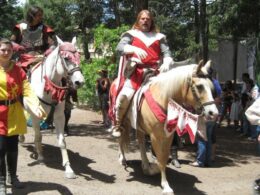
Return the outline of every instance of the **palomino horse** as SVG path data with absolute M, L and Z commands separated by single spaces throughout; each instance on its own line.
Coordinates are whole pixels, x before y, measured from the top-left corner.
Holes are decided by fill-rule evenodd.
M 212 95 L 213 85 L 212 81 L 209 78 L 208 72 L 212 63 L 210 61 L 204 66 L 201 64 L 197 65 L 193 64 L 174 68 L 167 72 L 159 74 L 157 77 L 153 78 L 149 87 L 150 92 L 157 103 L 162 110 L 167 111 L 167 106 L 170 98 L 181 105 L 189 105 L 196 109 L 200 108 L 205 116 L 208 118 L 214 118 L 219 114 Z M 161 184 L 164 194 L 173 194 L 173 190 L 169 185 L 167 180 L 165 171 L 167 162 L 169 157 L 170 149 L 173 137 L 173 133 L 169 138 L 164 131 L 164 122 L 159 122 L 150 108 L 146 99 L 144 99 L 139 112 L 136 123 L 137 134 L 141 155 L 143 173 L 151 175 L 161 172 Z M 124 119 L 123 126 L 124 130 L 119 140 L 119 160 L 121 164 L 125 164 L 126 162 L 124 151 L 127 147 L 130 139 L 129 135 L 132 128 L 131 117 L 132 115 L 130 110 Z M 152 146 L 157 157 L 157 164 L 150 164 L 146 154 L 145 143 L 145 134 L 149 135 L 151 140 Z M 114 89 L 113 85 L 110 89 Z
M 61 80 L 65 77 L 69 79 L 75 89 L 76 89 L 83 85 L 84 81 L 84 78 L 79 67 L 80 59 L 79 53 L 77 52 L 76 45 L 76 37 L 73 38 L 72 43 L 68 42 L 64 42 L 57 37 L 58 42 L 58 46 L 46 57 L 42 64 L 39 64 L 32 68 L 30 80 L 31 86 L 34 91 L 40 100 L 42 106 L 47 114 L 53 113 L 53 119 L 55 126 L 58 142 L 58 144 L 61 150 L 63 162 L 62 163 L 65 168 L 65 176 L 68 178 L 75 178 L 74 172 L 70 166 L 70 162 L 68 156 L 64 135 L 64 126 L 65 122 L 64 109 L 65 104 L 64 97 L 67 87 L 63 87 L 61 84 Z M 44 158 L 42 154 L 42 136 L 40 130 L 40 121 L 31 113 L 32 121 L 32 125 L 35 132 L 35 144 L 36 150 L 38 157 L 38 161 L 42 162 Z M 26 101 L 25 104 L 26 107 Z

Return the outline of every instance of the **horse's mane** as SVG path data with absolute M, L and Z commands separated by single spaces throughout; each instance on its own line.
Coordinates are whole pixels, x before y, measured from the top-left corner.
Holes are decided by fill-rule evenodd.
M 160 74 L 156 77 L 154 77 L 152 81 L 152 85 L 154 84 L 158 86 L 160 90 L 161 93 L 159 94 L 163 97 L 170 97 L 170 96 L 179 92 L 179 86 L 182 86 L 183 83 L 187 83 L 187 79 L 191 77 L 193 73 L 194 67 L 198 65 L 194 64 L 190 64 L 192 65 L 187 65 L 173 68 L 170 70 L 166 72 Z

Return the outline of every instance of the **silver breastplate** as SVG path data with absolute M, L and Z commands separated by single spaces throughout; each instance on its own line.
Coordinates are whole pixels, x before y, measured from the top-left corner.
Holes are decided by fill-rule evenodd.
M 22 31 L 22 38 L 21 45 L 23 45 L 26 49 L 33 50 L 34 50 L 35 47 L 39 47 L 43 46 L 43 35 L 42 28 L 43 30 L 43 25 L 40 25 L 36 30 L 32 31 L 27 28 Z

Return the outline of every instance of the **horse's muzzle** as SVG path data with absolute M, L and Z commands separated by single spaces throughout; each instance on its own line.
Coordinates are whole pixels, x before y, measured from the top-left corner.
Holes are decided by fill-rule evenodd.
M 74 88 L 77 89 L 83 86 L 84 82 L 76 81 L 74 83 Z

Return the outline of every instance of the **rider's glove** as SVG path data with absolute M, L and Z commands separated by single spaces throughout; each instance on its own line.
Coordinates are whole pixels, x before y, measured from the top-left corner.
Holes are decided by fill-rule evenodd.
M 170 69 L 174 62 L 172 58 L 170 57 L 166 57 L 164 58 L 163 59 L 163 63 L 160 67 L 159 70 L 161 72 L 167 72 L 169 69 L 170 71 Z
M 146 50 L 145 52 L 143 49 L 130 45 L 125 45 L 124 48 L 124 53 L 127 54 L 131 54 L 135 53 L 140 59 L 145 59 L 147 56 Z
M 14 52 L 21 52 L 26 50 L 25 47 L 14 42 L 12 42 L 12 45 Z

